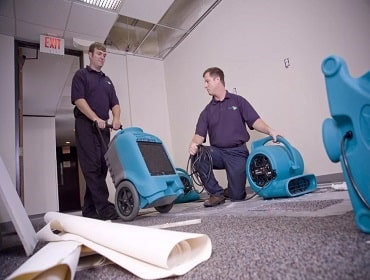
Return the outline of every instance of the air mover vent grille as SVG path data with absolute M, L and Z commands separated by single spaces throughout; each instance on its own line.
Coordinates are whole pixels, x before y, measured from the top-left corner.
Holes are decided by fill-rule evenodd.
M 272 169 L 272 166 L 270 160 L 263 154 L 257 154 L 255 155 L 254 155 L 250 163 L 249 168 L 250 174 L 253 181 L 254 182 L 255 182 L 257 186 L 262 187 L 266 185 L 276 177 L 276 171 Z
M 306 177 L 299 177 L 301 178 L 291 179 L 293 180 L 289 181 L 288 188 L 289 191 L 292 195 L 305 192 L 309 189 L 311 181 Z

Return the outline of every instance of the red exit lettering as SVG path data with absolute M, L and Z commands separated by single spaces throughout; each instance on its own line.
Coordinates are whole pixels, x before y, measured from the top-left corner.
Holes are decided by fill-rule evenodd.
M 45 48 L 60 49 L 61 46 L 60 45 L 61 39 L 60 38 L 50 37 L 46 36 L 44 39 L 44 44 Z

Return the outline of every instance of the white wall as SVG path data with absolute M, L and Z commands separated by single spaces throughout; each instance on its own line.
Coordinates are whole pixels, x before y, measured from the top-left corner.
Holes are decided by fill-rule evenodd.
M 153 134 L 161 139 L 169 153 L 172 153 L 172 146 L 169 116 L 163 62 L 158 60 L 132 56 L 128 56 L 127 59 L 128 67 L 129 87 L 131 104 L 132 118 L 132 125 L 135 126 L 141 127 L 145 132 Z
M 236 87 L 238 94 L 247 98 L 254 106 L 266 122 L 283 133 L 287 140 L 301 152 L 305 163 L 305 172 L 323 175 L 342 172 L 340 166 L 329 161 L 322 142 L 321 126 L 325 118 L 330 117 L 325 87 L 324 78 L 321 72 L 321 61 L 330 54 L 340 55 L 346 60 L 351 74 L 355 76 L 361 75 L 370 70 L 370 38 L 369 34 L 370 20 L 370 8 L 369 1 L 359 0 L 314 0 L 310 1 L 300 0 L 257 0 L 224 0 L 212 12 L 165 60 L 165 73 L 169 107 L 169 116 L 175 161 L 177 165 L 186 164 L 188 156 L 187 148 L 193 134 L 198 115 L 210 99 L 203 87 L 202 73 L 207 67 L 218 66 L 224 70 L 227 88 L 231 91 Z M 253 131 L 251 141 L 265 136 Z M 291 65 L 287 70 L 284 65 L 284 60 L 288 57 Z
M 14 99 L 15 93 L 14 59 L 14 38 L 0 34 L 0 44 L 1 48 L 0 57 L 0 114 L 3 121 L 0 122 L 0 129 L 1 133 L 0 142 L 0 155 L 3 160 L 15 188 L 16 180 L 16 166 L 15 143 L 15 103 Z M 10 218 L 2 204 L 0 204 L 0 222 L 10 220 Z
M 57 169 L 56 149 L 55 126 L 55 117 L 24 117 L 23 120 L 24 127 L 23 131 L 24 151 L 24 205 L 28 215 L 41 214 L 51 211 L 59 211 Z

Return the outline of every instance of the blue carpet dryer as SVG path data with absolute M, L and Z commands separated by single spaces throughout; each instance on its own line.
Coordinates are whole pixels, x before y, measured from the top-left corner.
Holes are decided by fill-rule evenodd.
M 109 144 L 105 157 L 113 182 L 116 188 L 115 201 L 116 210 L 119 216 L 125 221 L 131 221 L 137 216 L 140 209 L 154 207 L 159 213 L 166 213 L 171 210 L 177 197 L 184 193 L 184 187 L 164 146 L 161 140 L 155 136 L 144 132 L 141 128 L 135 127 L 131 127 L 118 131 Z
M 253 191 L 264 198 L 291 197 L 299 196 L 314 191 L 317 187 L 316 177 L 312 174 L 302 175 L 304 170 L 304 163 L 301 155 L 285 138 L 281 137 L 276 138 L 281 144 L 264 145 L 274 139 L 270 136 L 253 142 L 251 146 L 251 152 L 248 158 L 246 167 L 247 177 Z
M 359 229 L 366 233 L 370 233 L 370 71 L 358 78 L 351 77 L 348 71 L 346 63 L 339 56 L 330 56 L 322 61 L 322 71 L 325 77 L 326 88 L 331 116 L 323 122 L 322 129 L 323 142 L 328 156 L 332 162 L 336 162 L 340 161 L 344 176 L 348 189 L 355 215 L 355 221 Z

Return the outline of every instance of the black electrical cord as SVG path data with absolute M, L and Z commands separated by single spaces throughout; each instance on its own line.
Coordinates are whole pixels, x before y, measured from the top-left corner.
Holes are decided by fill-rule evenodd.
M 345 140 L 347 139 L 351 139 L 353 138 L 353 134 L 352 131 L 347 131 L 345 135 L 342 137 L 341 144 L 341 150 L 343 161 L 344 166 L 346 170 L 350 181 L 355 191 L 360 198 L 362 202 L 366 205 L 366 207 L 370 209 L 370 205 L 365 199 L 360 192 L 356 183 L 354 180 L 350 167 L 349 167 L 345 151 Z
M 263 187 L 259 189 L 261 190 L 259 190 L 249 197 L 246 197 L 245 200 L 248 200 L 253 198 L 257 195 L 263 190 L 267 189 L 271 184 L 268 184 Z
M 201 178 L 203 177 L 207 181 L 212 171 L 213 165 L 212 158 L 210 153 L 209 150 L 202 145 L 200 145 L 199 144 L 197 153 L 189 156 L 187 164 L 187 172 L 192 179 L 195 184 L 202 187 L 203 188 L 199 191 L 195 189 L 196 193 L 202 193 L 204 190 L 204 185 Z M 203 175 L 196 167 L 199 161 L 206 161 L 208 166 L 208 167 L 205 173 Z

